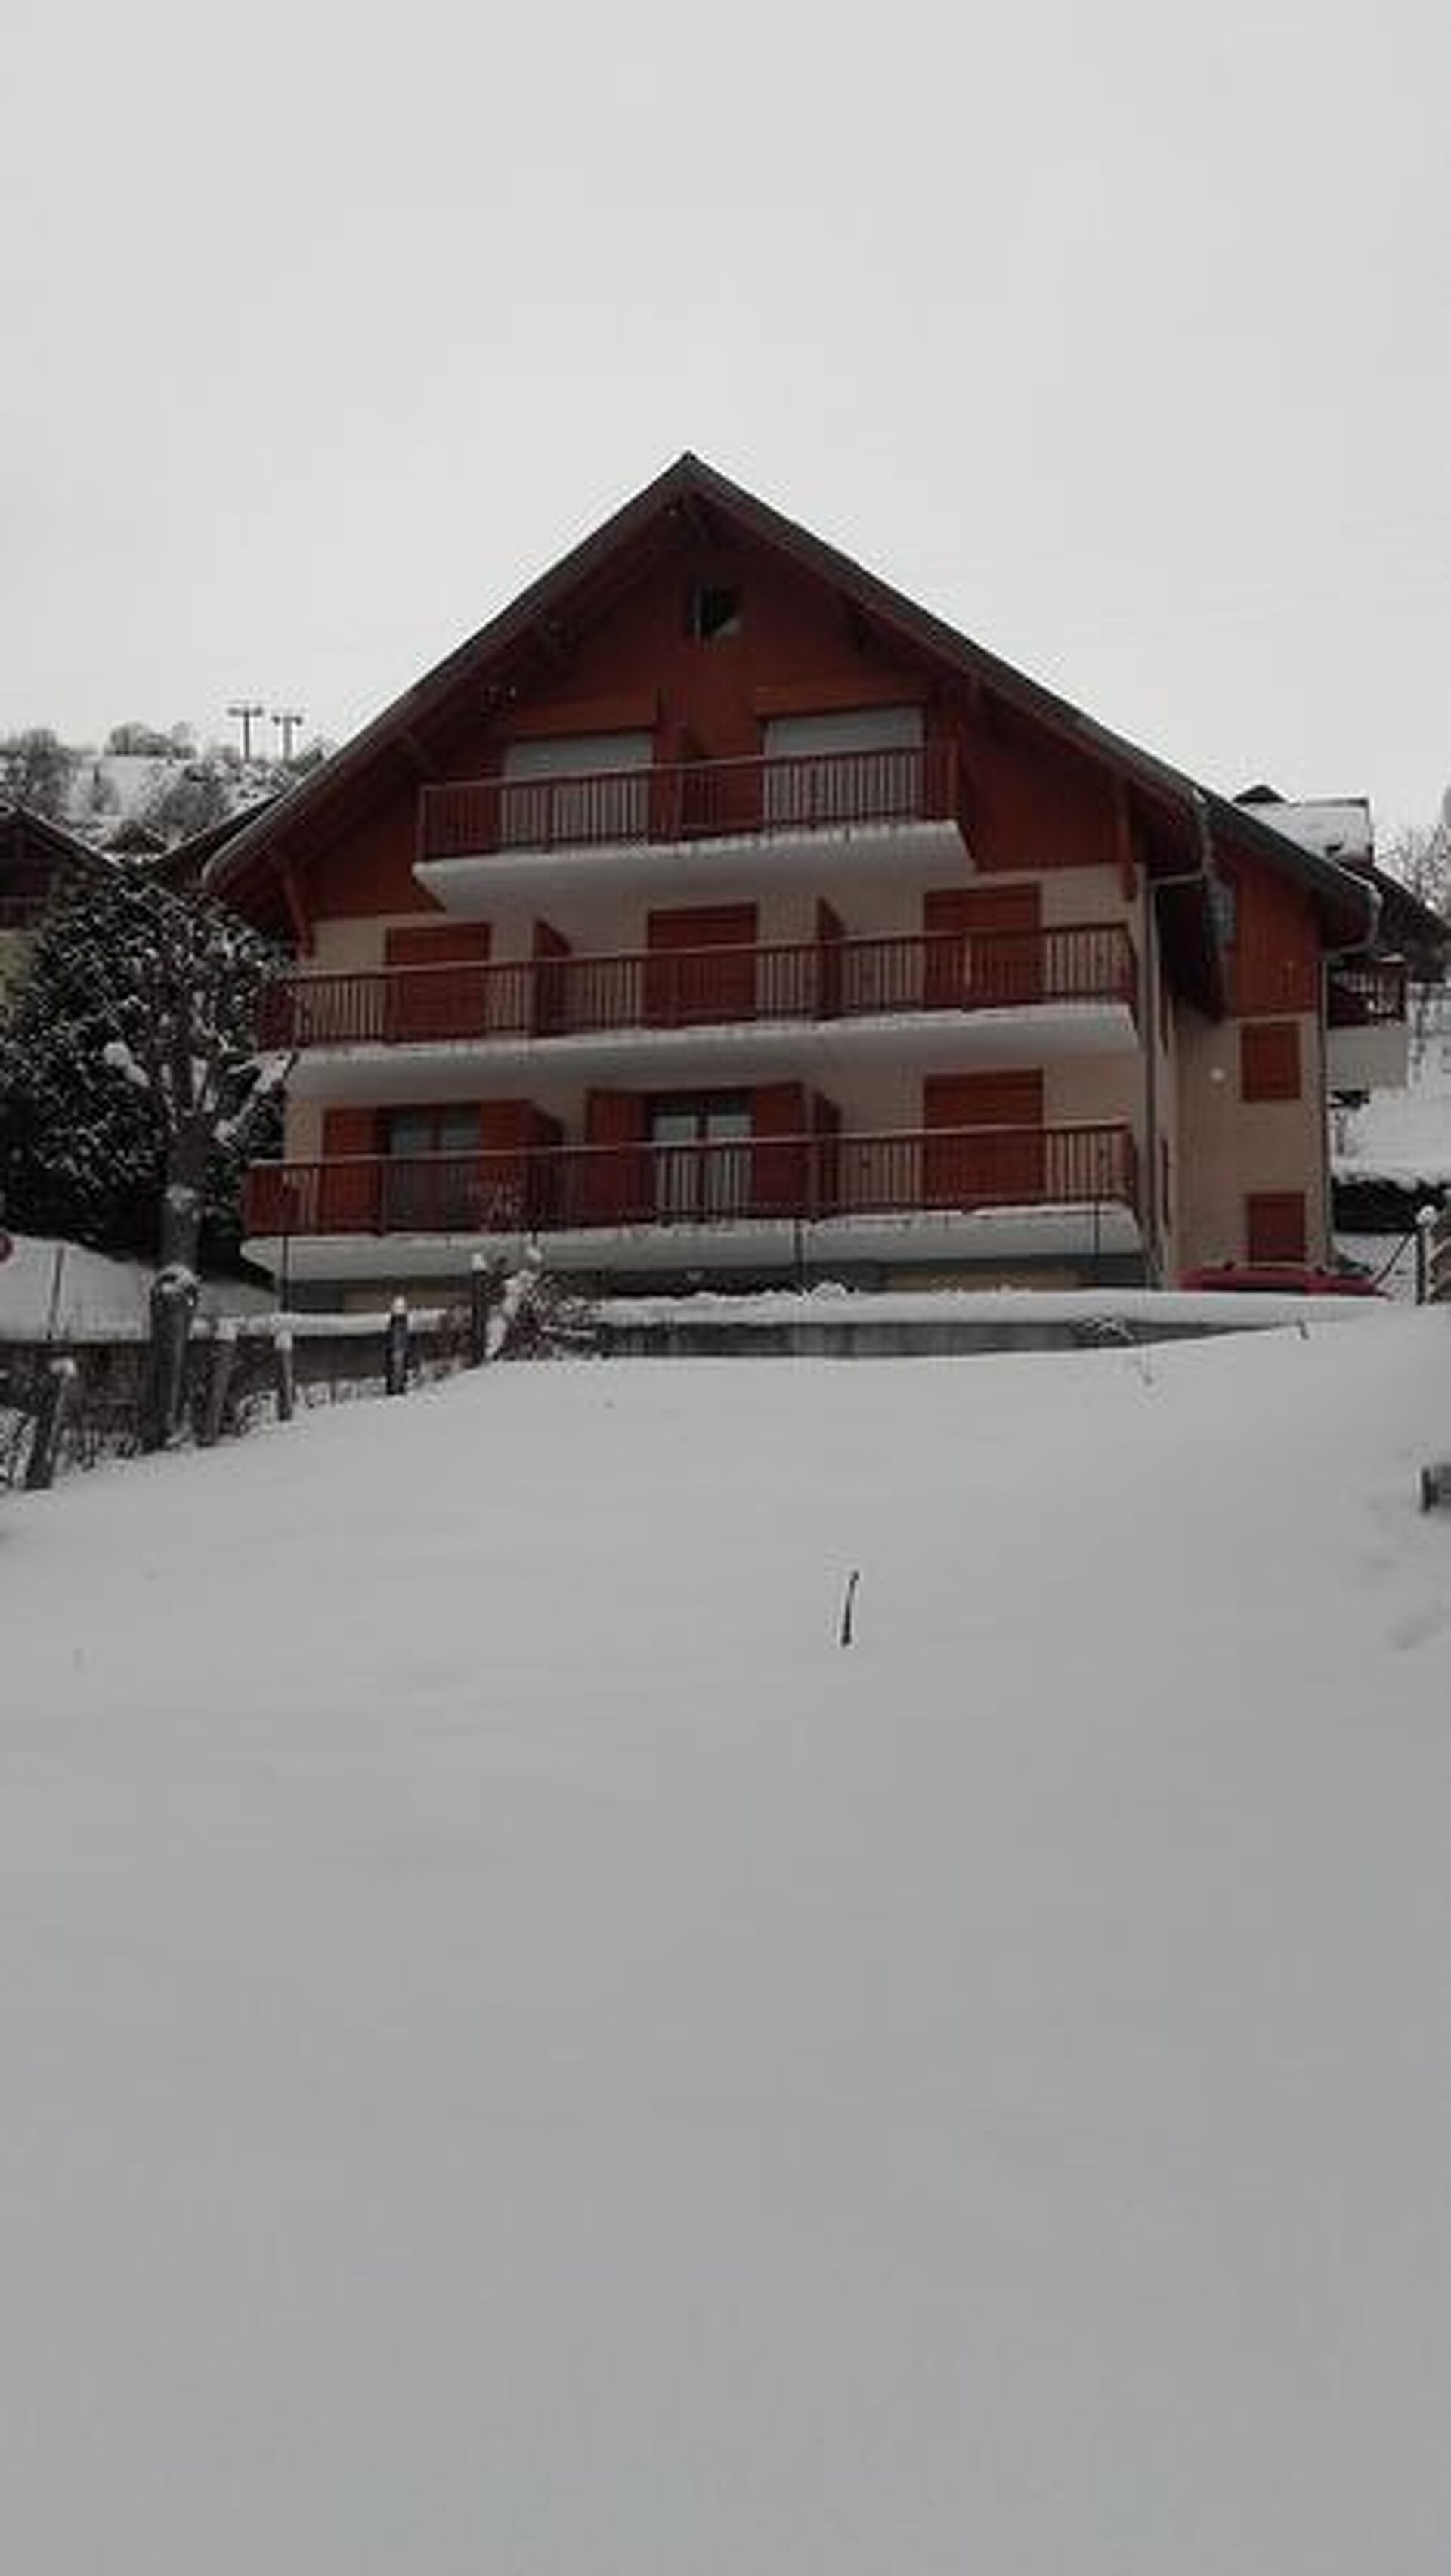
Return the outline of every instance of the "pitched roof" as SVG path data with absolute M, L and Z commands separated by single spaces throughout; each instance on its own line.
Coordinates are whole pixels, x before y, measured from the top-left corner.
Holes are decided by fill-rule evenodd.
M 242 828 L 210 864 L 205 882 L 217 892 L 242 884 L 255 867 L 363 785 L 371 771 L 397 753 L 463 690 L 496 671 L 514 650 L 565 612 L 597 599 L 607 578 L 660 525 L 717 516 L 826 581 L 857 609 L 1065 741 L 1105 763 L 1203 844 L 1206 835 L 1246 848 L 1272 869 L 1303 884 L 1316 901 L 1327 941 L 1355 945 L 1371 935 L 1375 898 L 1364 883 L 1312 852 L 1299 849 L 1244 807 L 1209 790 L 1116 733 L 952 627 L 688 451 L 622 506 L 500 612 L 403 693 L 310 776 Z

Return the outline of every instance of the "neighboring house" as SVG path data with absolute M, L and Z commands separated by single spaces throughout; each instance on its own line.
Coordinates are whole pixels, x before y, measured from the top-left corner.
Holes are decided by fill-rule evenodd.
M 1378 912 L 1367 951 L 1331 961 L 1327 993 L 1327 1078 L 1331 1102 L 1342 1107 L 1364 1099 L 1370 1091 L 1403 1089 L 1410 1077 L 1413 1029 L 1428 1009 L 1428 995 L 1444 981 L 1451 925 L 1376 863 L 1373 826 L 1368 799 L 1286 800 L 1270 787 L 1259 785 L 1236 800 L 1301 846 L 1354 872 L 1375 891 Z
M 85 845 L 63 828 L 28 809 L 0 806 L 0 1003 L 24 963 L 32 935 L 57 880 L 71 864 L 91 857 Z
M 207 866 L 208 886 L 297 949 L 297 973 L 273 996 L 270 1041 L 293 1050 L 285 1160 L 250 1174 L 247 1253 L 304 1295 L 345 1298 L 460 1281 L 475 1250 L 537 1234 L 553 1267 L 609 1284 L 757 1283 L 815 1275 L 873 1284 L 1167 1278 L 1209 1261 L 1327 1257 L 1325 962 L 1361 954 L 1374 929 L 1375 896 L 1355 875 L 1106 730 L 692 457 L 683 458 L 295 790 L 239 830 Z

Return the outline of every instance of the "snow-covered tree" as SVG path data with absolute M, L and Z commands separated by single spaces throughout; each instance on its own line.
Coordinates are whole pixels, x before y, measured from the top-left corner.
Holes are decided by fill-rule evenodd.
M 200 895 L 176 895 L 133 866 L 98 859 L 72 870 L 46 915 L 11 1016 L 0 1032 L 0 1185 L 10 1219 L 37 1232 L 59 1232 L 102 1247 L 155 1253 L 163 1264 L 195 1268 L 203 1218 L 227 1214 L 245 1148 L 274 1108 L 281 1063 L 258 1058 L 255 1042 L 257 1003 L 275 962 L 269 949 L 248 927 Z
M 53 820 L 63 820 L 72 794 L 72 785 L 81 755 L 76 749 L 63 743 L 51 729 L 39 727 L 0 737 L 0 801 L 22 807 Z
M 1406 828 L 1396 835 L 1384 853 L 1384 864 L 1390 872 L 1399 878 L 1417 898 L 1451 921 L 1451 788 L 1447 789 L 1437 821 L 1430 826 Z

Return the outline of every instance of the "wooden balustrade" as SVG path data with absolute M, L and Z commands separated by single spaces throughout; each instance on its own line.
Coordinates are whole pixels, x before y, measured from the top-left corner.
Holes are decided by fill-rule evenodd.
M 254 1236 L 577 1230 L 596 1226 L 708 1224 L 772 1217 L 801 1220 L 1029 1205 L 1137 1204 L 1135 1143 L 1129 1129 L 1114 1124 L 1069 1127 L 911 1130 L 856 1135 L 760 1137 L 672 1145 L 568 1146 L 413 1158 L 361 1157 L 322 1162 L 256 1165 L 247 1177 L 245 1231 Z
M 1332 1028 L 1405 1023 L 1407 1016 L 1407 966 L 1400 960 L 1369 960 L 1354 964 L 1335 963 L 1328 976 L 1327 1023 Z
M 807 943 L 406 967 L 357 973 L 296 975 L 271 987 L 264 1004 L 264 1043 L 292 1048 L 572 1035 L 650 1028 L 837 1019 L 943 1010 L 968 1011 L 1066 1002 L 1135 1001 L 1136 973 L 1133 944 L 1123 924 L 1080 924 L 1031 931 L 922 935 Z
M 491 778 L 425 786 L 420 799 L 419 852 L 424 861 L 610 844 L 643 845 L 706 838 L 766 835 L 955 818 L 958 808 L 958 764 L 955 744 L 936 742 L 872 750 L 669 764 L 542 779 Z

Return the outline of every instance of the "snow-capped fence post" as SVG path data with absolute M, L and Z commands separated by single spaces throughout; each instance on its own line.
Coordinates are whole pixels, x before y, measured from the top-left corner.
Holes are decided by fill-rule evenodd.
M 481 1366 L 488 1356 L 487 1343 L 489 1316 L 493 1299 L 494 1280 L 491 1266 L 483 1254 L 477 1252 L 471 1257 L 469 1285 L 468 1365 L 471 1369 Z
M 191 1326 L 198 1300 L 198 1284 L 193 1274 L 182 1266 L 172 1265 L 159 1271 L 150 1291 L 150 1347 L 141 1441 L 148 1451 L 169 1446 L 180 1430 L 185 1404 L 186 1365 Z
M 385 1392 L 390 1396 L 406 1394 L 408 1385 L 410 1344 L 410 1320 L 405 1300 L 400 1296 L 392 1301 L 385 1336 Z
M 278 1324 L 273 1331 L 273 1349 L 275 1368 L 276 1411 L 278 1421 L 285 1423 L 293 1419 L 296 1403 L 296 1380 L 293 1332 L 288 1324 Z
M 1432 1257 L 1439 1212 L 1435 1204 L 1425 1204 L 1418 1209 L 1416 1217 L 1415 1254 L 1415 1295 L 1418 1305 L 1430 1302 L 1432 1291 Z
M 62 1440 L 78 1387 L 78 1366 L 74 1358 L 67 1356 L 53 1360 L 47 1370 L 40 1399 L 25 1480 L 27 1491 L 47 1491 L 54 1483 Z
M 200 1446 L 215 1446 L 221 1436 L 237 1355 L 237 1327 L 232 1319 L 220 1318 L 214 1324 L 210 1348 L 205 1399 L 199 1441 Z

